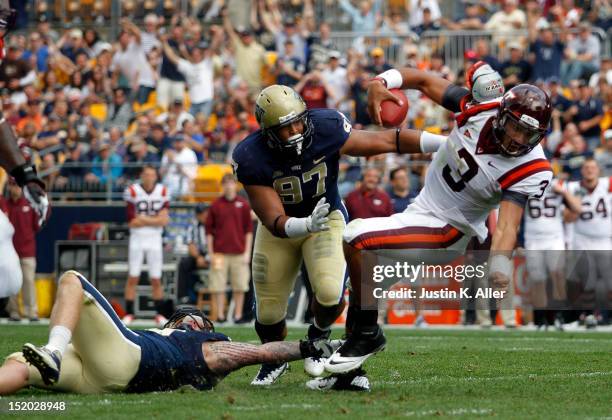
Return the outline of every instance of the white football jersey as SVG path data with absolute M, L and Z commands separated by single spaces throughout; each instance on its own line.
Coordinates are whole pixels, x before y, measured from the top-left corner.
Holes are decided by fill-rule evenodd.
M 555 193 L 552 189 L 547 190 L 542 199 L 530 198 L 527 203 L 524 214 L 524 231 L 526 241 L 539 240 L 554 237 L 563 239 L 564 235 L 563 218 L 563 213 L 564 203 L 563 196 Z M 567 189 L 567 183 L 561 183 L 561 187 L 565 190 Z M 553 184 L 560 181 L 552 180 Z
M 551 167 L 540 145 L 527 154 L 516 158 L 506 157 L 497 153 L 497 148 L 493 142 L 492 122 L 497 114 L 497 108 L 487 109 L 483 106 L 484 110 L 471 116 L 453 129 L 446 142 L 435 155 L 427 173 L 424 187 L 415 202 L 420 206 L 446 221 L 466 234 L 478 237 L 480 241 L 484 241 L 487 235 L 486 220 L 491 210 L 498 207 L 504 191 L 516 192 L 529 197 L 541 198 L 550 184 L 552 177 Z
M 577 220 L 573 223 L 574 227 L 574 234 L 579 235 L 597 238 L 609 238 L 612 234 L 612 208 L 611 204 L 612 198 L 612 177 L 601 177 L 593 191 L 588 190 L 578 181 L 568 182 L 568 189 L 571 193 L 581 198 L 582 206 L 582 210 Z
M 138 215 L 145 215 L 154 216 L 158 214 L 161 210 L 169 207 L 169 200 L 166 186 L 158 182 L 150 193 L 146 192 L 140 183 L 136 183 L 129 186 L 124 192 L 124 199 L 127 203 L 128 221 L 132 218 Z M 163 231 L 163 227 L 149 226 L 142 226 L 144 227 L 130 228 L 130 237 L 149 238 L 161 238 Z

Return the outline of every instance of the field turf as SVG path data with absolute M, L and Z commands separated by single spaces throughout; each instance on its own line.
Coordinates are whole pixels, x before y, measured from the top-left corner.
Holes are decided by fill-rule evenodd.
M 76 419 L 160 418 L 165 419 L 260 419 L 283 418 L 289 420 L 308 418 L 328 419 L 335 418 L 359 419 L 363 418 L 436 417 L 472 418 L 494 416 L 498 418 L 612 418 L 612 335 L 605 333 L 577 333 L 497 331 L 387 330 L 388 346 L 386 351 L 369 360 L 366 366 L 373 388 L 371 393 L 319 392 L 307 390 L 301 362 L 293 362 L 291 372 L 269 389 L 253 388 L 249 384 L 258 367 L 248 367 L 229 376 L 212 392 L 191 391 L 153 394 L 84 396 L 48 393 L 40 390 L 23 390 L 18 395 L 0 398 L 0 418 L 5 414 L 8 401 L 25 400 L 65 401 L 68 409 L 64 414 Z M 46 340 L 47 326 L 14 326 L 2 325 L 0 335 L 0 356 L 4 356 L 19 348 L 26 341 L 41 343 Z M 255 341 L 256 337 L 251 327 L 219 329 L 230 335 L 234 341 Z M 301 329 L 291 329 L 289 339 L 299 339 L 305 331 Z M 43 414 L 20 413 L 21 418 L 49 417 Z

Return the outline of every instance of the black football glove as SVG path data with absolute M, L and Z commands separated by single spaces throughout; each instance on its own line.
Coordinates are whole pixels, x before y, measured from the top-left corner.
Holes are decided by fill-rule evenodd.
M 45 184 L 37 176 L 35 168 L 32 165 L 24 164 L 12 170 L 10 175 L 14 177 L 18 185 L 23 188 L 24 195 L 38 216 L 38 224 L 41 228 L 45 223 L 47 219 L 49 208 L 49 202 L 45 190 Z
M 17 14 L 15 9 L 8 8 L 4 8 L 0 10 L 0 31 L 3 31 L 4 34 L 8 33 L 14 26 L 16 22 Z

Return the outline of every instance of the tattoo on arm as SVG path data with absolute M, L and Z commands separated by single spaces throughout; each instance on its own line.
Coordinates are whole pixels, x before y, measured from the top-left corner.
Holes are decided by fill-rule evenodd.
M 221 341 L 216 342 L 208 342 L 203 345 L 203 351 L 206 362 L 211 371 L 221 374 L 230 372 L 249 365 L 264 363 L 280 363 L 302 359 L 300 350 L 300 346 L 298 342 L 272 342 L 260 345 L 244 343 Z

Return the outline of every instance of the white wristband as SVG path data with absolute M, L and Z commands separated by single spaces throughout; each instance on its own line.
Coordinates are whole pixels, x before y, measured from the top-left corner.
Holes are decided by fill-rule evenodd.
M 431 153 L 436 152 L 443 143 L 446 142 L 447 138 L 446 136 L 438 135 L 424 131 L 422 131 L 420 137 L 420 148 L 423 153 Z
M 403 83 L 403 79 L 401 74 L 398 70 L 394 69 L 390 69 L 376 76 L 381 78 L 385 80 L 387 89 L 398 89 L 402 87 Z
M 514 266 L 512 260 L 504 255 L 498 254 L 490 258 L 489 265 L 489 273 L 499 272 L 505 275 L 510 278 L 511 278 L 514 270 Z
M 292 238 L 300 237 L 308 235 L 310 232 L 308 229 L 308 217 L 300 218 L 291 217 L 286 220 L 284 227 L 287 237 Z

